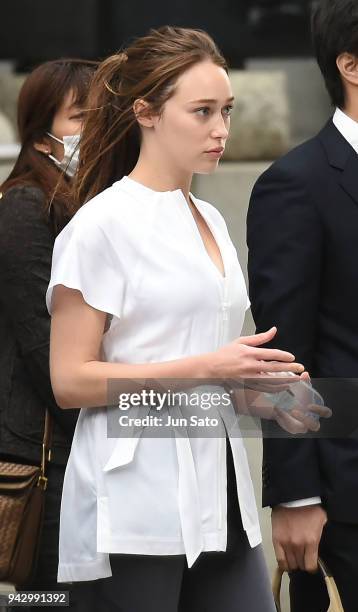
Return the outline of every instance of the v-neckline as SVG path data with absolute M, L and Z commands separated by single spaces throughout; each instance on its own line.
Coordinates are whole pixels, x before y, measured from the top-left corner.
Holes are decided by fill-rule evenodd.
M 222 263 L 223 273 L 219 268 L 210 255 L 207 249 L 192 210 L 184 195 L 180 190 L 181 193 L 186 206 L 187 211 L 191 218 L 191 222 L 195 225 L 195 230 L 198 240 L 205 255 L 210 262 L 216 273 L 223 282 L 227 280 L 227 270 L 222 248 L 218 239 L 216 233 L 211 224 L 203 213 L 195 200 L 195 197 L 189 192 L 189 196 L 191 203 L 203 220 L 207 227 L 215 243 L 221 258 Z
M 135 180 L 128 176 L 123 176 L 120 182 L 128 188 L 132 188 L 138 191 L 139 189 L 143 191 L 143 193 L 155 195 L 169 195 L 176 198 L 179 196 L 181 203 L 181 209 L 185 208 L 186 214 L 190 216 L 191 221 L 191 225 L 194 225 L 194 231 L 203 253 L 210 263 L 217 276 L 222 282 L 226 282 L 227 278 L 227 269 L 222 247 L 215 231 L 212 225 L 202 211 L 193 194 L 189 191 L 189 197 L 194 207 L 202 218 L 213 238 L 221 258 L 223 270 L 223 272 L 220 270 L 210 255 L 206 247 L 198 226 L 190 206 L 184 195 L 183 191 L 179 189 L 168 191 L 156 191 Z

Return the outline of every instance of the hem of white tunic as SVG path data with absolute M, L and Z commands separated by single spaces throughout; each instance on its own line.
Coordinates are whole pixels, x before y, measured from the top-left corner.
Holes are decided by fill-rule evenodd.
M 257 546 L 262 543 L 262 537 L 261 530 L 259 526 L 253 526 L 252 528 L 245 530 L 251 549 Z
M 112 576 L 109 557 L 109 554 L 130 554 L 158 556 L 163 555 L 185 555 L 185 549 L 182 540 L 174 539 L 142 538 L 134 539 L 116 537 L 111 541 L 111 545 L 106 550 L 98 551 L 101 558 L 86 561 L 82 563 L 60 563 L 58 571 L 58 582 L 66 582 L 87 581 L 110 577 Z M 226 530 L 203 534 L 203 546 L 198 555 L 202 552 L 219 551 L 226 551 L 227 545 L 227 537 Z M 257 546 L 262 542 L 261 532 L 259 526 L 255 526 L 246 532 L 251 549 Z
M 141 536 L 137 538 L 127 537 L 112 536 L 106 542 L 98 545 L 97 550 L 99 553 L 157 555 L 172 555 L 185 554 L 185 548 L 182 539 L 160 538 L 154 538 Z M 226 530 L 222 531 L 203 533 L 203 546 L 201 550 L 205 551 L 214 550 L 226 550 Z
M 112 572 L 108 555 L 102 555 L 102 559 L 87 560 L 82 563 L 59 563 L 58 570 L 57 580 L 59 583 L 64 582 L 90 581 L 103 578 L 112 577 Z

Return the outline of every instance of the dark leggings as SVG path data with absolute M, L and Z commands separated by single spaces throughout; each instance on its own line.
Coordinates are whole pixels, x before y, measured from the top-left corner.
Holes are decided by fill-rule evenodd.
M 89 612 L 178 612 L 269 612 L 275 611 L 269 580 L 261 546 L 250 548 L 241 521 L 236 490 L 235 475 L 231 451 L 228 444 L 228 546 L 225 552 L 203 552 L 190 570 L 187 567 L 185 555 L 163 556 L 129 555 L 110 555 L 112 577 L 91 582 L 76 583 L 75 592 L 82 605 L 79 610 Z

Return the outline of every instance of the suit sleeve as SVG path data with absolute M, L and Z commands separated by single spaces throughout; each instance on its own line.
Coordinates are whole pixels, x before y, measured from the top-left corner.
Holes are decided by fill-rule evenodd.
M 50 319 L 46 308 L 45 295 L 50 276 L 53 238 L 45 217 L 42 192 L 36 188 L 11 189 L 0 202 L 0 302 L 8 322 L 12 329 L 19 351 L 26 376 L 35 389 L 40 401 L 49 409 L 58 424 L 69 433 L 73 432 L 77 417 L 78 411 L 63 411 L 57 405 L 53 394 L 50 380 L 49 363 Z
M 309 373 L 314 371 L 314 355 L 316 342 L 323 241 L 322 230 L 318 214 L 307 190 L 307 181 L 296 172 L 281 166 L 277 163 L 261 176 L 254 188 L 249 205 L 247 225 L 249 291 L 253 316 L 258 332 L 277 326 L 278 332 L 272 344 L 278 348 L 292 352 L 298 361 L 304 364 Z M 265 433 L 263 445 L 263 506 L 274 506 L 280 503 L 319 496 L 321 492 L 317 442 L 313 439 L 293 438 L 279 438 L 278 426 L 272 423 Z

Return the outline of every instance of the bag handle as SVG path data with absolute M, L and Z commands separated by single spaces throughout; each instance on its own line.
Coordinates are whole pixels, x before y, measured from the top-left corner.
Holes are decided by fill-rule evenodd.
M 45 491 L 47 487 L 46 466 L 47 462 L 51 460 L 52 432 L 53 434 L 53 420 L 52 416 L 48 410 L 46 410 L 45 419 L 44 432 L 42 446 L 42 453 L 40 471 L 39 480 L 38 478 L 37 486 L 39 486 Z
M 334 579 L 331 573 L 323 561 L 319 557 L 318 562 L 318 567 L 325 581 L 330 601 L 330 605 L 327 612 L 344 612 L 340 596 Z M 281 612 L 280 595 L 283 572 L 280 568 L 277 568 L 273 577 L 272 586 L 273 594 L 276 606 L 277 612 Z

